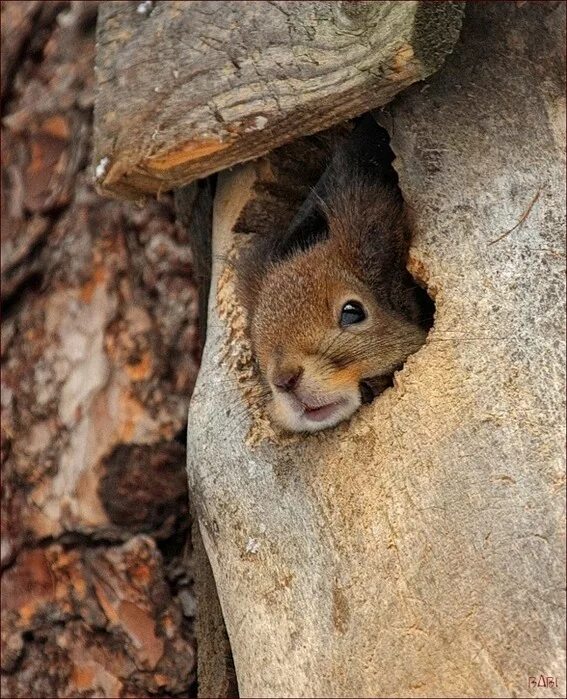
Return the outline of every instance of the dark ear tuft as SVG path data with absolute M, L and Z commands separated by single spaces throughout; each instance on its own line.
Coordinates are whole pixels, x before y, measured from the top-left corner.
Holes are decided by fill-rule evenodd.
M 321 183 L 323 177 L 298 211 L 284 235 L 276 241 L 273 250 L 273 261 L 284 259 L 299 250 L 306 250 L 318 242 L 328 237 L 328 231 L 327 220 L 325 216 L 318 191 L 322 191 Z
M 402 203 L 397 187 L 398 177 L 392 165 L 394 156 L 389 146 L 389 136 L 386 130 L 379 125 L 371 114 L 367 114 L 356 120 L 355 127 L 338 148 L 329 166 L 297 213 L 284 235 L 277 240 L 272 249 L 273 261 L 280 260 L 301 249 L 305 249 L 328 237 L 328 225 L 326 213 L 330 200 L 335 198 L 337 189 L 348 188 L 353 181 L 367 180 L 387 191 L 390 197 Z

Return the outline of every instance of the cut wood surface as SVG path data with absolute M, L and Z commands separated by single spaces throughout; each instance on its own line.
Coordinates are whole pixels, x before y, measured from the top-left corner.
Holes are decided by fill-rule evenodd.
M 318 131 L 385 103 L 405 87 L 437 70 L 458 37 L 464 3 L 392 2 L 224 2 L 106 2 L 101 5 L 98 27 L 97 75 L 98 93 L 95 115 L 95 168 L 101 191 L 135 199 L 143 194 L 165 191 L 243 161 L 249 160 L 297 137 Z
M 285 439 L 273 434 L 254 397 L 254 380 L 241 309 L 235 303 L 232 272 L 223 260 L 251 237 L 233 232 L 242 210 L 253 197 L 257 174 L 250 164 L 220 177 L 213 222 L 214 269 L 209 309 L 209 333 L 189 415 L 188 467 L 190 490 L 226 620 L 241 696 L 302 697 L 565 696 L 564 632 L 564 227 L 565 219 L 564 3 L 471 3 L 455 53 L 427 87 L 412 87 L 383 118 L 391 132 L 401 186 L 413 215 L 416 232 L 410 267 L 436 297 L 436 320 L 426 344 L 397 375 L 394 387 L 335 430 Z M 549 686 L 530 689 L 530 676 L 555 678 Z

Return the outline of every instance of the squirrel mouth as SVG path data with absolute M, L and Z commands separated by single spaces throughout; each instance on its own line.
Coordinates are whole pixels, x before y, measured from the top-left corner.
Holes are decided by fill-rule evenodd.
M 331 427 L 350 417 L 361 404 L 359 391 L 353 389 L 350 393 L 346 391 L 324 396 L 302 392 L 298 396 L 297 392 L 274 393 L 274 401 L 271 407 L 273 420 L 285 429 L 294 432 L 314 432 Z M 324 400 L 330 401 L 324 404 Z
M 342 404 L 345 401 L 339 401 L 320 406 L 312 407 L 301 402 L 303 409 L 303 415 L 309 419 L 317 422 L 325 420 L 333 414 L 338 406 Z

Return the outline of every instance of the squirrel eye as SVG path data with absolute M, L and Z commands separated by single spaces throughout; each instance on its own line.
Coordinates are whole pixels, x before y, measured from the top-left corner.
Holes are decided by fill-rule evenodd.
M 346 302 L 341 310 L 340 325 L 344 327 L 362 322 L 367 316 L 364 308 L 361 303 L 353 300 Z

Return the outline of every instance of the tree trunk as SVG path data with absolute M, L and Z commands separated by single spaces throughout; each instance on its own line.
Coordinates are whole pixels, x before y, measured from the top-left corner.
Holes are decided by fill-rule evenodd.
M 105 192 L 136 199 L 147 192 L 162 192 L 262 154 L 297 137 L 318 131 L 385 103 L 406 86 L 429 75 L 440 66 L 458 36 L 464 3 L 398 2 L 246 2 L 225 0 L 218 2 L 103 2 L 98 29 L 98 95 L 95 116 L 95 159 L 100 186 Z
M 410 270 L 427 285 L 436 302 L 435 324 L 424 347 L 397 374 L 394 387 L 335 430 L 283 440 L 275 435 L 254 399 L 254 386 L 241 311 L 235 303 L 233 274 L 222 260 L 233 256 L 246 237 L 234 229 L 253 193 L 259 170 L 247 165 L 219 178 L 213 222 L 213 275 L 209 305 L 209 334 L 189 416 L 188 468 L 190 488 L 229 634 L 241 696 L 525 696 L 541 674 L 551 679 L 537 696 L 565 696 L 564 635 L 563 441 L 564 333 L 564 49 L 565 5 L 561 3 L 481 3 L 468 6 L 461 42 L 441 72 L 425 86 L 410 89 L 381 120 L 391 131 L 401 187 L 413 217 L 416 234 Z
M 175 224 L 173 206 L 169 198 L 137 212 L 131 204 L 103 200 L 95 193 L 88 161 L 92 130 L 96 3 L 2 3 L 3 103 L 2 138 L 2 541 L 2 697 L 111 697 L 188 696 L 195 689 L 194 599 L 186 561 L 188 514 L 184 441 L 187 406 L 198 366 L 196 290 L 187 235 Z

